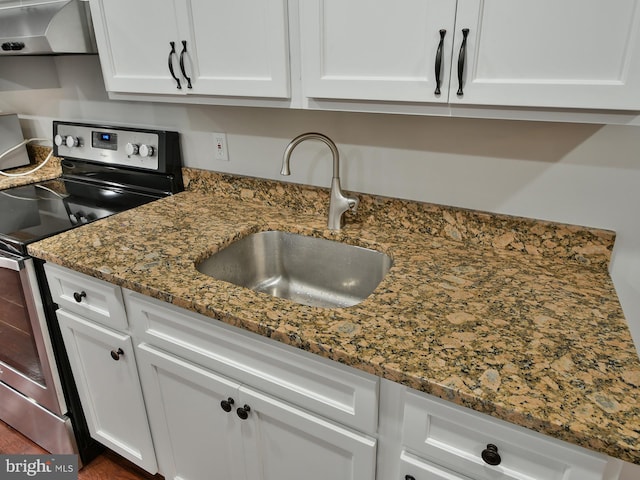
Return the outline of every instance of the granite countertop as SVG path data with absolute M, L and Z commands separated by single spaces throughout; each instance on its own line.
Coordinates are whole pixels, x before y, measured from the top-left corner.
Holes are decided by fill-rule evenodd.
M 29 184 L 53 179 L 59 177 L 61 173 L 60 159 L 56 157 L 52 157 L 46 165 L 35 172 L 28 175 L 17 177 L 8 177 L 0 175 L 0 190 L 21 186 Z M 32 161 L 32 165 L 7 170 L 6 172 L 12 174 L 24 173 L 31 170 L 41 164 L 51 150 L 51 148 L 39 146 L 28 145 L 27 148 L 29 156 Z
M 640 465 L 640 364 L 607 268 L 615 237 L 612 232 L 364 195 L 355 218 L 347 215 L 347 225 L 340 233 L 326 230 L 327 190 L 184 169 L 187 191 L 30 245 L 30 254 L 246 329 L 548 435 Z M 374 294 L 358 305 L 337 309 L 304 306 L 218 281 L 196 271 L 195 264 L 229 243 L 252 232 L 274 229 L 334 239 L 383 251 L 393 258 L 394 264 Z

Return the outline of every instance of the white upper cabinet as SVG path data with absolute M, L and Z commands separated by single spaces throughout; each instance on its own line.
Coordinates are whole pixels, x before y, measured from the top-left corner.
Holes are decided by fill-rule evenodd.
M 267 106 L 474 117 L 628 123 L 640 112 L 640 0 L 438 0 L 94 0 L 90 1 L 105 84 L 111 98 L 122 99 L 255 106 Z
M 454 53 L 449 101 L 455 103 L 509 106 L 618 109 L 640 109 L 640 3 L 636 0 L 565 0 L 561 2 L 553 0 L 458 0 Z M 458 95 L 458 59 L 463 39 L 461 31 L 469 28 L 463 77 L 463 95 Z
M 303 93 L 307 98 L 426 102 L 447 102 L 456 4 L 450 0 L 303 0 L 300 5 Z M 440 77 L 440 94 L 436 93 L 436 69 Z
M 640 110 L 640 0 L 568 0 L 561 2 L 553 0 L 305 0 L 300 2 L 300 30 L 302 50 L 302 90 L 306 99 L 436 104 L 441 103 L 515 107 L 576 108 L 622 110 Z M 440 73 L 441 93 L 436 94 L 436 70 Z M 446 30 L 440 51 L 441 30 Z
M 288 21 L 286 0 L 238 0 L 231 2 L 219 0 L 91 0 L 91 7 L 106 87 L 109 92 L 182 95 L 186 94 L 243 97 L 285 98 L 290 97 L 289 68 Z

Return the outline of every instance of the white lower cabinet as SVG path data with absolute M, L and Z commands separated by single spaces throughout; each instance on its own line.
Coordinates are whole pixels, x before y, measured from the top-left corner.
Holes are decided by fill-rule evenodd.
M 375 478 L 376 443 L 374 439 L 353 431 L 224 377 L 204 368 L 143 343 L 138 346 L 138 360 L 161 472 L 167 479 L 274 480 L 296 480 L 300 478 L 323 480 L 371 480 Z
M 57 313 L 72 368 L 92 437 L 150 472 L 160 472 L 168 480 L 474 480 L 617 480 L 623 462 L 454 404 L 189 311 L 47 263 L 47 273 L 54 300 L 64 306 Z M 94 319 L 84 318 L 89 311 Z
M 380 453 L 378 459 L 378 478 L 396 478 L 402 480 L 613 480 L 619 477 L 621 463 L 608 457 L 491 417 L 383 379 L 381 386 L 381 406 Z
M 210 319 L 141 296 L 127 291 L 124 299 L 137 337 L 136 354 L 160 471 L 167 479 L 196 480 L 204 479 L 225 480 L 374 480 L 376 473 L 376 426 L 378 381 L 374 377 L 323 363 L 281 345 L 271 345 L 258 336 L 230 328 Z M 342 417 L 350 424 L 362 424 L 367 434 L 339 421 Z
M 120 287 L 50 263 L 45 263 L 45 270 L 53 301 L 61 307 L 56 312 L 70 364 L 91 437 L 150 473 L 157 473 L 157 464 L 135 358 L 133 344 Z
M 86 319 L 63 310 L 58 310 L 57 315 L 72 371 L 92 438 L 151 473 L 157 473 L 157 466 L 138 375 L 131 338 L 129 335 L 116 332 Z
M 536 479 L 545 480 L 601 480 L 607 464 L 607 457 L 552 440 L 496 420 L 419 393 L 407 391 L 405 395 L 405 403 L 403 425 L 403 446 L 430 460 L 479 480 L 499 479 L 504 480 Z

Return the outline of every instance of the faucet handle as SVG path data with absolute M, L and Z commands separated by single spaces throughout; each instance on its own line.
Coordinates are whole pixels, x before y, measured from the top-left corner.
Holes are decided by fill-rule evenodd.
M 348 197 L 347 200 L 348 205 L 349 209 L 352 213 L 356 213 L 359 203 L 359 199 L 356 197 Z

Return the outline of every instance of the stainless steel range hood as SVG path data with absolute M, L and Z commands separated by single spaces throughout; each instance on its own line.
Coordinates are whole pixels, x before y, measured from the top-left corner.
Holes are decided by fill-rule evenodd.
M 12 1 L 3 6 L 4 2 L 0 2 L 0 55 L 48 55 L 97 52 L 88 1 L 84 0 L 32 1 L 24 0 L 20 2 Z

